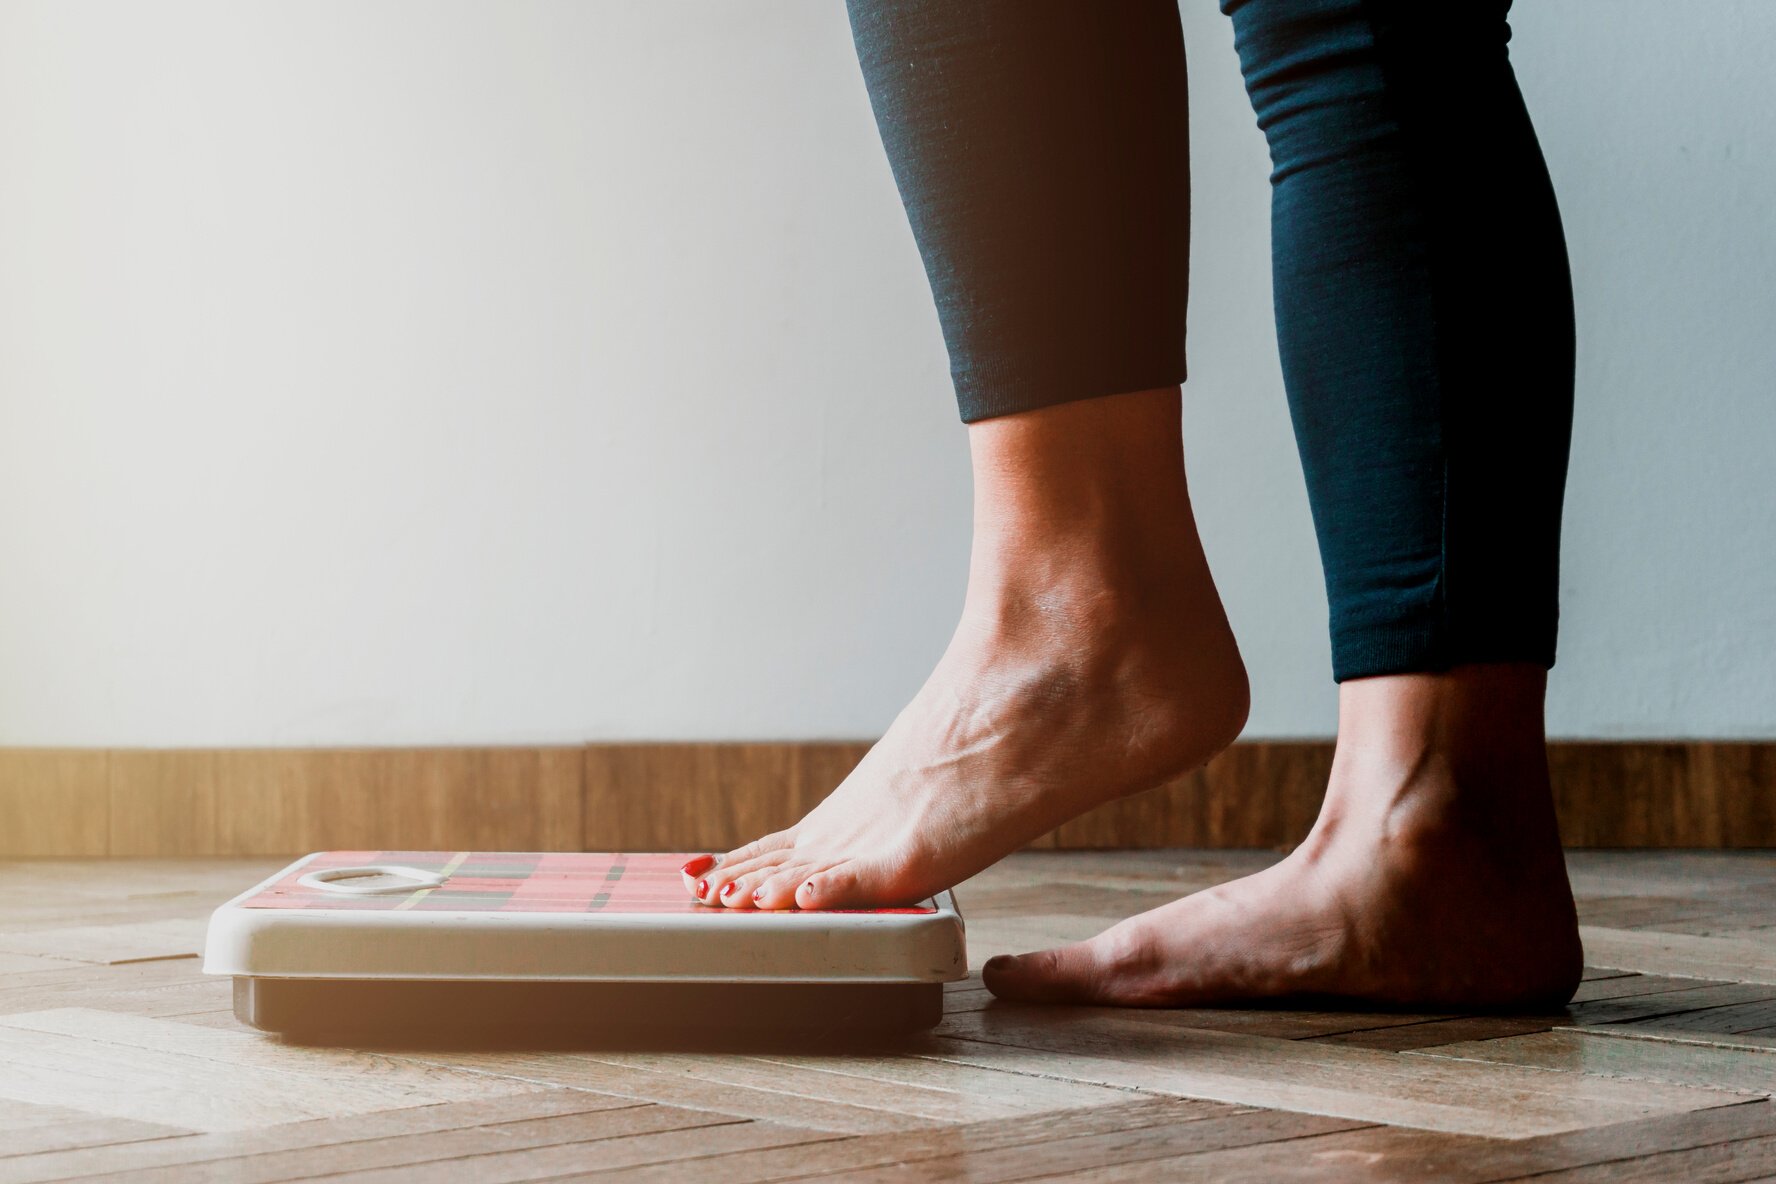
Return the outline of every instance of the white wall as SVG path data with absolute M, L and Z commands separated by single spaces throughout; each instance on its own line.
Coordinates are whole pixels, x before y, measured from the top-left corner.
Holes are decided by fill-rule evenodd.
M 833 737 L 878 733 L 942 649 L 959 603 L 967 541 L 967 459 L 922 274 L 878 143 L 837 1 L 331 0 L 0 0 L 0 744 L 504 743 L 640 737 Z M 1776 205 L 1776 6 L 1757 0 L 1523 0 L 1515 53 L 1569 219 L 1582 329 L 1580 412 L 1568 509 L 1565 638 L 1552 709 L 1555 732 L 1575 736 L 1776 736 L 1776 593 L 1773 569 Z M 1269 326 L 1265 154 L 1239 85 L 1229 31 L 1209 0 L 1191 0 L 1196 251 L 1187 437 L 1204 530 L 1256 680 L 1253 735 L 1323 735 L 1333 727 L 1323 596 Z

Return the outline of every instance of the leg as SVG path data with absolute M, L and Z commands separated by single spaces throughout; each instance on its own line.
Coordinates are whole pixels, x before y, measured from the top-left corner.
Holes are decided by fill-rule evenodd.
M 795 827 L 685 870 L 692 893 L 709 902 L 770 908 L 851 906 L 914 900 L 955 883 L 1094 804 L 1152 786 L 1203 762 L 1238 733 L 1247 710 L 1244 672 L 1198 541 L 1185 479 L 1180 431 L 1187 232 L 1186 112 L 1181 34 L 1172 0 L 1080 4 L 1072 0 L 853 0 L 851 14 L 872 101 L 937 301 L 970 445 L 975 480 L 974 543 L 962 621 L 932 677 L 849 778 Z
M 1393 1003 L 1503 1006 L 1563 1001 L 1577 983 L 1581 955 L 1549 789 L 1542 730 L 1543 673 L 1554 657 L 1559 517 L 1572 407 L 1572 312 L 1564 249 L 1551 187 L 1505 55 L 1505 0 L 1425 5 L 1412 0 L 1223 0 L 1234 19 L 1247 84 L 1272 149 L 1277 312 L 1285 375 L 1325 565 L 1340 699 L 1339 744 L 1324 809 L 1307 841 L 1274 868 L 1126 921 L 1089 942 L 988 966 L 987 984 L 1004 995 L 1144 1004 L 1199 1004 L 1304 992 Z

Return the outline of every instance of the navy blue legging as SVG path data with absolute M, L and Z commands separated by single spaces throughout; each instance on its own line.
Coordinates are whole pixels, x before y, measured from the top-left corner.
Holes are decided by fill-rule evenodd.
M 1559 215 L 1545 165 L 1507 57 L 1509 0 L 1220 0 L 1232 22 L 1248 93 L 1270 147 L 1275 310 L 1285 383 L 1318 537 L 1331 611 L 1335 678 L 1343 679 L 1488 662 L 1554 663 L 1560 515 L 1571 426 L 1574 340 L 1571 289 Z M 1189 184 L 1185 58 L 1174 0 L 849 0 L 852 25 L 873 107 L 934 292 L 965 422 L 1183 382 L 1188 267 Z

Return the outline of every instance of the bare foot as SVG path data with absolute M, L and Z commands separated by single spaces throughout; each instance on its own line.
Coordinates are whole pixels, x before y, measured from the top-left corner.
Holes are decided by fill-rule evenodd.
M 1290 996 L 1330 996 L 1388 1005 L 1496 1008 L 1557 1006 L 1569 999 L 1579 980 L 1582 960 L 1575 913 L 1554 819 L 1541 727 L 1541 670 L 1479 665 L 1443 675 L 1413 675 L 1349 681 L 1341 689 L 1341 735 L 1326 803 L 1308 840 L 1274 867 L 1131 918 L 1087 941 L 1039 953 L 989 960 L 983 973 L 987 987 L 1004 998 L 1140 1006 L 1203 1006 Z
M 1245 673 L 1198 541 L 1184 476 L 1176 389 L 1105 397 L 977 423 L 969 429 L 975 481 L 975 538 L 962 621 L 928 682 L 849 777 L 798 824 L 729 853 L 713 868 L 705 858 L 686 865 L 687 888 L 706 903 L 769 909 L 859 907 L 910 902 L 953 885 L 1094 805 L 1151 787 L 1203 763 L 1238 734 L 1248 709 Z

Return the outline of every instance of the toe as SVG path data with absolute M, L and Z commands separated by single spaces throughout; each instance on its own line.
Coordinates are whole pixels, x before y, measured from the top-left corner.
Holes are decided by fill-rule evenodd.
M 749 893 L 761 877 L 786 859 L 789 853 L 782 850 L 766 852 L 746 860 L 723 862 L 709 871 L 693 889 L 693 895 L 706 904 L 732 903 L 737 892 L 741 891 L 736 885 L 750 878 L 744 890 Z
M 796 863 L 784 865 L 765 873 L 751 891 L 752 907 L 769 910 L 785 910 L 797 908 L 796 890 L 812 871 L 809 865 Z
M 718 904 L 733 908 L 754 908 L 752 893 L 763 881 L 771 876 L 790 854 L 786 850 L 764 854 L 733 868 L 722 867 L 720 876 L 711 875 L 709 893 L 705 898 L 705 903 Z
M 694 897 L 701 895 L 698 885 L 703 879 L 717 864 L 717 857 L 711 854 L 702 854 L 689 860 L 681 866 L 681 875 L 687 891 Z
M 1001 955 L 988 960 L 983 969 L 983 982 L 998 998 L 1033 1002 L 1135 1005 L 1161 1002 L 1153 996 L 1152 961 L 1148 944 L 1138 933 L 1117 926 L 1089 940 L 1022 955 Z
M 823 870 L 811 871 L 795 888 L 795 902 L 801 909 L 855 909 L 896 906 L 916 902 L 907 898 L 909 894 L 896 885 L 896 879 L 877 864 L 848 860 Z
M 1096 963 L 1086 942 L 1068 946 L 1018 955 L 999 955 L 987 960 L 982 971 L 983 984 L 997 997 L 1008 1000 L 1038 1002 L 1095 1002 L 1093 990 L 1098 975 Z

